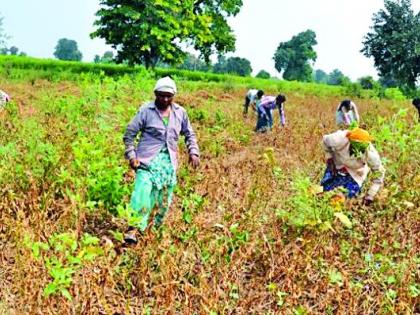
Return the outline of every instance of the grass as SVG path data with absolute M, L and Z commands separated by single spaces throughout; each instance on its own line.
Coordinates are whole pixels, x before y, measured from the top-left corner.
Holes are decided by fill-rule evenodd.
M 277 79 L 263 79 L 205 72 L 166 68 L 158 68 L 148 71 L 143 66 L 130 67 L 126 65 L 86 63 L 87 62 L 64 61 L 53 59 L 43 59 L 21 56 L 0 55 L 0 71 L 6 79 L 21 79 L 33 83 L 40 79 L 56 82 L 66 80 L 77 81 L 84 80 L 90 77 L 94 79 L 107 80 L 107 77 L 120 77 L 125 76 L 134 77 L 136 81 L 148 79 L 154 79 L 169 75 L 178 81 L 184 80 L 195 86 L 201 86 L 203 82 L 208 88 L 209 83 L 222 84 L 224 92 L 229 92 L 239 87 L 253 88 L 257 86 L 265 91 L 272 90 L 283 93 L 292 92 L 303 97 L 312 96 L 324 97 L 339 96 L 376 99 L 383 98 L 394 100 L 405 100 L 404 96 L 400 89 L 394 88 L 371 90 L 364 90 L 359 83 L 350 83 L 343 86 L 336 86 L 314 83 L 306 83 L 294 81 L 281 81 Z
M 364 123 L 372 132 L 387 169 L 386 186 L 372 208 L 362 207 L 359 199 L 348 203 L 340 210 L 352 224 L 346 226 L 326 201 L 314 199 L 305 189 L 319 181 L 324 167 L 320 141 L 323 134 L 334 131 L 334 110 L 341 99 L 347 96 L 344 89 L 266 80 L 266 94 L 286 92 L 286 129 L 279 126 L 277 112 L 274 131 L 259 136 L 252 132 L 256 117 L 241 118 L 243 97 L 250 84 L 258 85 L 260 81 L 227 82 L 209 82 L 178 79 L 179 91 L 177 101 L 187 109 L 199 140 L 202 164 L 196 172 L 187 165 L 185 146 L 181 143 L 179 181 L 173 205 L 163 228 L 157 231 L 149 229 L 136 247 L 124 247 L 120 239 L 128 223 L 119 217 L 129 200 L 133 178 L 123 157 L 122 135 L 128 122 L 141 103 L 152 98 L 153 77 L 127 76 L 108 77 L 100 74 L 78 74 L 69 80 L 58 77 L 52 81 L 38 76 L 30 69 L 13 70 L 0 76 L 0 85 L 14 99 L 0 115 L 0 282 L 0 313 L 11 314 L 168 314 L 414 314 L 418 308 L 419 283 L 418 272 L 420 259 L 417 247 L 420 197 L 419 140 L 420 131 L 415 112 L 407 100 L 356 99 Z M 325 224 L 312 224 L 312 214 L 321 204 L 327 215 L 321 218 L 332 227 L 324 229 Z

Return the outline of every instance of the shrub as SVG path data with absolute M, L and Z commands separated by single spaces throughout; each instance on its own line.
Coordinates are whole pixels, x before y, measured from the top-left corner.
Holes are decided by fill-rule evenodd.
M 309 178 L 301 175 L 296 175 L 292 185 L 292 197 L 286 202 L 288 211 L 280 210 L 276 213 L 279 217 L 285 220 L 286 224 L 299 229 L 325 230 L 332 229 L 332 222 L 336 216 L 343 224 L 350 227 L 351 223 L 345 215 L 340 211 L 343 204 L 342 190 L 338 189 L 332 191 L 320 193 L 323 188 L 312 184 Z

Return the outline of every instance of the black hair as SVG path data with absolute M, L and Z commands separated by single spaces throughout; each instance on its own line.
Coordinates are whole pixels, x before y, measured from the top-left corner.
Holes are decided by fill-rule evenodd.
M 257 95 L 258 98 L 260 98 L 264 95 L 264 91 L 262 90 L 258 90 Z
M 420 98 L 414 98 L 412 102 L 413 105 L 417 107 L 420 107 Z
M 339 110 L 342 110 L 343 106 L 348 112 L 350 109 L 351 100 L 347 99 L 345 100 L 344 100 L 340 103 Z
M 286 101 L 286 96 L 282 94 L 278 94 L 280 95 L 277 95 L 276 99 L 276 103 L 280 104 Z

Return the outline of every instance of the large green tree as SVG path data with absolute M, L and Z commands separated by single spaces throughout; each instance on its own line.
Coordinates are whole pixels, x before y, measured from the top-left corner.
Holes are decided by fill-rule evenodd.
M 328 74 L 324 71 L 320 69 L 317 69 L 313 74 L 313 80 L 318 83 L 327 83 L 328 81 Z
M 101 58 L 99 55 L 95 55 L 94 58 L 94 63 L 108 63 L 108 64 L 113 62 L 114 60 L 114 53 L 111 51 L 106 51 Z
M 207 63 L 203 60 L 190 53 L 186 53 L 186 57 L 183 62 L 176 67 L 179 69 L 183 69 L 195 71 L 204 71 L 206 72 L 211 70 L 212 66 L 210 63 Z
M 227 73 L 237 74 L 241 76 L 248 76 L 252 73 L 252 69 L 250 61 L 245 58 L 235 57 L 231 57 L 227 59 L 226 69 Z
M 213 71 L 217 73 L 223 73 L 236 74 L 240 76 L 248 76 L 252 73 L 252 69 L 250 61 L 244 58 L 236 57 L 230 57 L 226 59 L 226 58 L 222 56 L 218 58 L 218 62 L 214 65 Z
M 235 50 L 235 38 L 231 29 L 227 22 L 228 16 L 234 16 L 239 12 L 242 5 L 242 0 L 100 0 L 101 8 L 96 14 L 98 18 L 95 22 L 97 29 L 90 36 L 104 38 L 117 52 L 117 62 L 127 61 L 130 65 L 143 64 L 147 67 L 153 67 L 159 62 L 174 64 L 181 63 L 185 56 L 183 49 L 186 45 L 192 46 L 195 50 L 200 52 L 205 61 L 209 61 L 209 57 L 216 52 L 220 54 Z
M 18 55 L 19 50 L 18 47 L 14 46 L 13 46 L 9 48 L 9 51 L 10 55 Z
M 77 41 L 64 38 L 58 40 L 58 42 L 55 48 L 54 55 L 56 58 L 61 60 L 80 61 L 82 58 L 82 54 L 78 49 Z
M 373 25 L 370 32 L 364 38 L 362 51 L 365 56 L 374 58 L 374 63 L 381 77 L 393 78 L 397 82 L 399 86 L 414 89 L 419 78 L 420 74 L 420 12 L 415 15 L 411 7 L 411 0 L 384 0 L 385 8 L 381 10 L 372 17 Z
M 378 89 L 380 88 L 380 84 L 376 81 L 374 80 L 372 76 L 363 76 L 357 80 L 362 87 L 363 89 L 367 89 L 371 90 L 374 89 Z
M 332 85 L 343 85 L 343 84 L 351 82 L 349 78 L 342 73 L 339 69 L 335 69 L 328 74 L 327 84 Z
M 275 67 L 279 72 L 283 72 L 283 78 L 287 80 L 311 81 L 312 71 L 313 73 L 311 62 L 315 62 L 317 55 L 313 47 L 317 44 L 315 31 L 308 30 L 292 37 L 292 39 L 286 42 L 281 42 L 278 47 L 274 55 Z
M 256 76 L 256 78 L 269 79 L 271 77 L 269 72 L 268 72 L 264 70 L 260 70 Z

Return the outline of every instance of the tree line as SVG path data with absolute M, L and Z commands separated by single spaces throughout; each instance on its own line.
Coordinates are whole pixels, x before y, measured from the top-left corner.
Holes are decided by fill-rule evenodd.
M 252 71 L 250 60 L 239 57 L 226 57 L 226 53 L 232 53 L 235 49 L 235 36 L 226 19 L 238 14 L 243 4 L 241 0 L 136 0 L 101 0 L 94 24 L 96 28 L 90 37 L 103 39 L 115 50 L 106 52 L 103 56 L 95 55 L 94 63 L 124 63 L 131 66 L 141 64 L 147 68 L 162 67 L 175 67 L 183 69 L 220 73 L 230 73 L 248 77 Z M 389 87 L 397 86 L 407 92 L 416 90 L 420 75 L 420 12 L 414 13 L 411 6 L 411 0 L 384 0 L 384 8 L 373 14 L 372 25 L 363 40 L 361 53 L 368 57 L 373 57 L 380 79 L 377 83 L 370 77 L 359 78 L 361 85 L 372 89 L 378 84 Z M 351 80 L 337 68 L 328 74 L 320 69 L 314 70 L 313 66 L 317 58 L 317 54 L 314 48 L 317 44 L 316 33 L 309 29 L 294 36 L 288 41 L 280 42 L 273 56 L 275 68 L 284 79 L 338 85 L 347 84 Z M 75 41 L 63 38 L 58 41 L 54 54 L 56 58 L 66 60 L 82 60 L 82 55 Z M 0 19 L 0 53 L 17 54 L 17 47 L 5 48 L 6 37 L 2 28 L 2 19 Z M 256 77 L 270 78 L 270 74 L 262 69 Z M 188 46 L 199 54 L 198 57 L 186 51 Z M 217 62 L 212 64 L 210 56 L 218 54 Z

